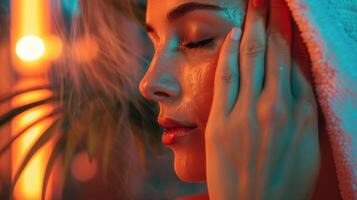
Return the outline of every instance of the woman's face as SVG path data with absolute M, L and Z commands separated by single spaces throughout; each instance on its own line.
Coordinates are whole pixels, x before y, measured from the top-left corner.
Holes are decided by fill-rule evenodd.
M 175 171 L 182 180 L 193 182 L 200 181 L 205 181 L 205 147 L 204 134 L 212 99 L 215 70 L 220 48 L 225 36 L 233 26 L 241 27 L 245 5 L 243 0 L 149 0 L 147 7 L 147 30 L 155 48 L 155 52 L 148 70 L 140 85 L 140 90 L 143 96 L 158 103 L 160 110 L 158 121 L 164 130 L 163 143 L 171 148 L 175 155 Z

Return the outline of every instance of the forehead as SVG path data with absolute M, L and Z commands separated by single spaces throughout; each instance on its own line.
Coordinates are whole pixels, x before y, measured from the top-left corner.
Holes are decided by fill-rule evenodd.
M 223 8 L 227 7 L 231 7 L 233 5 L 237 5 L 238 1 L 241 1 L 239 0 L 148 0 L 146 18 L 147 22 L 151 22 L 156 21 L 160 19 L 162 20 L 166 19 L 166 15 L 172 10 L 181 5 L 188 3 L 197 3 L 215 5 Z

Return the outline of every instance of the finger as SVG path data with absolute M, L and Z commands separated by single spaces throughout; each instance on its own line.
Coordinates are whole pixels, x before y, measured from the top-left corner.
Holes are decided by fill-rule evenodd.
M 240 51 L 240 80 L 239 98 L 241 97 L 245 98 L 246 97 L 258 97 L 261 93 L 264 75 L 265 62 L 266 42 L 266 37 L 267 7 L 262 0 L 250 0 L 248 4 L 247 13 Z
M 313 84 L 311 68 L 311 62 L 306 45 L 304 44 L 302 39 L 300 35 L 299 36 L 299 31 L 295 23 L 292 27 L 294 33 L 298 34 L 293 34 L 292 43 L 292 74 L 291 87 L 293 96 L 297 99 L 305 98 L 310 99 L 314 96 L 312 85 Z
M 239 41 L 241 34 L 241 30 L 235 27 L 230 32 L 225 39 L 221 48 L 215 75 L 214 90 L 213 100 L 211 108 L 211 113 L 216 116 L 221 115 L 220 113 L 225 113 L 225 117 L 230 111 L 236 100 L 237 95 L 238 91 L 239 78 L 238 65 L 238 55 Z
M 293 96 L 297 99 L 312 99 L 314 98 L 314 94 L 312 86 L 312 83 L 307 79 L 305 74 L 301 68 L 305 68 L 297 61 L 294 61 L 292 64 L 292 81 L 291 79 L 292 90 Z
M 291 19 L 289 10 L 284 0 L 270 0 L 269 12 L 270 16 L 269 18 L 268 29 L 267 58 L 267 64 L 265 82 L 265 88 L 269 94 L 272 92 L 291 96 L 290 75 L 291 77 Z

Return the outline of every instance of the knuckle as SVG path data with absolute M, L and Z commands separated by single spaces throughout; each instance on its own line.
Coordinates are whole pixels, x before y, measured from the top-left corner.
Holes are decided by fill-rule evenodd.
M 276 123 L 283 124 L 287 122 L 289 118 L 289 110 L 288 106 L 284 102 L 277 100 L 272 100 L 274 101 L 269 101 L 261 103 L 260 104 L 258 111 L 258 115 L 260 120 L 264 123 Z
M 238 79 L 238 73 L 236 72 L 231 71 L 233 70 L 228 69 L 224 69 L 224 71 L 223 69 L 220 77 L 221 79 L 224 83 L 231 83 Z
M 318 110 L 317 112 L 318 107 L 316 102 L 315 99 L 311 98 L 307 98 L 309 99 L 304 99 L 300 100 L 299 106 L 298 107 L 300 115 L 298 115 L 306 121 L 304 122 L 312 122 L 317 118 Z
M 250 38 L 246 40 L 243 40 L 241 46 L 241 50 L 240 50 L 242 54 L 251 56 L 255 56 L 260 54 L 264 54 L 265 52 L 265 42 L 261 40 L 252 38 Z
M 279 32 L 278 30 L 268 30 L 267 36 L 268 40 L 268 44 L 274 44 L 283 45 L 287 45 L 288 43 L 286 39 L 284 38 L 288 38 L 286 35 L 285 37 L 283 32 Z

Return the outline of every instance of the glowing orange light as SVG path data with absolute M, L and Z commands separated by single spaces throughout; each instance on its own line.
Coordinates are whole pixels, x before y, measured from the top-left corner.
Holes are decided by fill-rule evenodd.
M 16 53 L 19 58 L 25 61 L 34 61 L 40 58 L 44 54 L 45 50 L 45 44 L 43 40 L 40 37 L 32 35 L 27 35 L 29 36 L 25 36 L 18 40 L 17 44 L 16 45 Z
M 20 177 L 14 191 L 14 199 L 40 199 L 42 188 L 42 183 L 45 167 L 48 157 L 48 153 L 51 149 L 52 144 L 50 142 L 41 149 L 33 158 L 29 163 Z M 12 174 L 14 175 L 28 150 L 41 135 L 49 126 L 53 121 L 53 119 L 49 118 L 37 124 L 25 132 L 12 146 L 12 163 L 13 169 Z M 12 122 L 12 127 L 13 133 L 16 133 L 43 116 L 44 116 L 53 111 L 52 105 L 44 105 L 31 109 L 16 117 Z M 12 105 L 15 107 L 21 106 L 28 103 L 46 98 L 50 96 L 51 92 L 47 90 L 37 90 L 39 91 L 29 92 L 16 96 L 12 101 Z M 42 82 L 31 80 L 29 81 L 23 81 L 16 86 L 20 88 L 25 88 L 35 84 L 39 84 Z
M 48 84 L 45 78 L 41 78 L 47 71 L 50 65 L 51 60 L 57 58 L 61 51 L 61 41 L 51 34 L 51 8 L 50 6 L 51 0 L 11 0 L 11 31 L 12 63 L 18 74 L 20 75 L 16 87 L 20 89 L 41 85 Z M 13 193 L 13 198 L 17 200 L 37 199 L 41 199 L 42 186 L 42 182 L 48 158 L 56 138 L 52 138 L 49 143 L 39 150 L 31 160 L 20 177 Z M 12 159 L 12 175 L 13 177 L 28 150 L 41 135 L 50 125 L 54 119 L 50 118 L 37 124 L 23 134 L 14 144 L 11 149 Z M 13 135 L 17 132 L 53 110 L 53 105 L 49 104 L 31 109 L 13 119 L 11 126 Z M 31 92 L 17 96 L 12 101 L 12 105 L 16 107 L 48 97 L 52 93 L 43 90 L 41 91 Z M 45 199 L 53 199 L 51 188 L 53 183 L 50 177 L 49 184 L 49 191 Z
M 73 177 L 79 181 L 86 182 L 92 179 L 96 175 L 97 171 L 97 162 L 95 159 L 91 161 L 90 161 L 87 153 L 85 152 L 80 152 L 82 153 L 78 153 L 74 158 L 71 165 L 71 173 Z
M 63 46 L 61 39 L 58 36 L 52 35 L 45 38 L 45 47 L 44 59 L 51 60 L 53 60 L 58 59 L 62 52 Z
M 47 71 L 51 64 L 49 63 L 51 62 L 59 57 L 62 51 L 62 40 L 51 32 L 51 8 L 50 6 L 51 0 L 11 0 L 11 29 L 12 61 L 14 67 L 19 74 L 25 76 L 37 76 Z
M 75 60 L 76 58 L 79 62 L 86 63 L 90 62 L 94 59 L 95 59 L 98 54 L 99 48 L 97 42 L 93 37 L 89 35 L 86 35 L 81 38 L 79 38 L 77 42 L 73 45 L 75 46 L 73 50 L 74 50 Z

